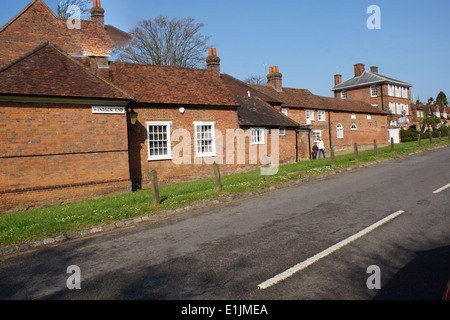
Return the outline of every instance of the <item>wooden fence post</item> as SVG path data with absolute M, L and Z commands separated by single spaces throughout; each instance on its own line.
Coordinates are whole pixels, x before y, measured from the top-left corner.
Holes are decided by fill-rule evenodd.
M 331 165 L 334 169 L 335 165 L 335 149 L 333 145 L 331 148 Z
M 216 189 L 217 192 L 221 192 L 222 191 L 222 187 L 220 171 L 219 166 L 215 161 L 213 165 L 214 173 L 215 177 Z
M 358 164 L 359 161 L 358 156 L 358 145 L 356 142 L 354 145 L 354 154 L 355 160 Z
M 151 173 L 151 183 L 153 202 L 154 206 L 156 206 L 160 205 L 160 201 L 158 184 L 157 177 L 157 172 L 154 170 L 152 170 Z
M 375 138 L 374 143 L 374 155 L 377 159 L 378 156 L 378 152 L 377 141 Z
M 418 142 L 418 146 L 421 147 L 421 134 L 418 134 L 417 136 Z
M 394 138 L 391 138 L 391 153 L 393 153 L 395 149 L 394 144 Z

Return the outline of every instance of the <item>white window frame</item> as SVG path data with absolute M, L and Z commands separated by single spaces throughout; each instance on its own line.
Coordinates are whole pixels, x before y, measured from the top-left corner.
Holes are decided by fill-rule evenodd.
M 371 120 L 372 119 L 371 114 L 367 114 L 367 120 Z
M 318 113 L 318 121 L 322 122 L 326 121 L 326 112 L 321 110 L 319 110 Z
M 284 136 L 286 135 L 286 131 L 285 127 L 280 127 L 279 130 L 279 136 Z
M 352 123 L 351 128 L 351 130 L 355 131 L 359 129 L 358 128 L 356 124 L 354 123 Z
M 372 85 L 370 88 L 371 97 L 377 97 L 378 95 L 378 89 L 377 85 Z
M 322 131 L 320 130 L 314 130 L 313 133 L 313 142 L 314 142 L 318 143 L 322 138 Z M 318 134 L 318 139 L 316 139 L 316 134 Z
M 254 145 L 261 145 L 265 144 L 265 128 L 251 128 L 251 144 Z M 259 135 L 255 133 L 259 132 Z M 257 138 L 259 139 L 256 139 Z
M 314 110 L 305 110 L 305 114 L 307 123 L 309 122 L 307 121 L 315 121 Z
M 396 107 L 394 102 L 389 102 L 389 109 L 391 113 L 392 114 L 396 114 Z
M 341 99 L 346 100 L 347 98 L 347 92 L 348 91 L 344 90 L 342 91 L 341 92 Z
M 394 96 L 394 86 L 390 84 L 388 84 L 388 96 Z
M 341 123 L 338 123 L 336 128 L 337 130 L 337 139 L 343 139 L 344 137 L 344 129 Z
M 148 161 L 166 160 L 170 160 L 173 159 L 172 156 L 171 151 L 172 153 L 171 146 L 171 132 L 170 130 L 172 122 L 170 121 L 153 121 L 149 122 L 146 122 L 147 130 L 148 152 Z M 151 155 L 150 140 L 150 127 L 155 127 L 157 126 L 165 126 L 166 128 L 166 132 L 167 154 L 165 155 Z M 160 140 L 159 142 L 163 141 L 164 140 Z
M 286 116 L 288 116 L 288 109 L 286 108 L 281 108 L 280 112 Z
M 217 156 L 216 150 L 215 131 L 215 122 L 193 122 L 195 129 L 195 155 L 197 158 L 206 157 L 213 157 Z M 211 126 L 211 147 L 212 151 L 210 152 L 199 152 L 199 143 L 198 134 L 200 133 L 198 129 L 202 126 Z
M 356 114 L 354 113 L 351 114 L 351 119 L 356 119 Z

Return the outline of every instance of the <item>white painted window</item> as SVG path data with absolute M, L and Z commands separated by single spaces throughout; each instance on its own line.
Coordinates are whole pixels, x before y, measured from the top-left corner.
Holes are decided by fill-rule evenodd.
M 351 126 L 351 130 L 358 130 L 357 125 L 353 123 Z
M 288 109 L 286 108 L 281 108 L 281 113 L 282 113 L 287 116 L 288 116 Z
M 388 85 L 388 96 L 394 96 L 394 86 L 392 85 Z
M 372 118 L 371 119 L 371 114 L 368 114 L 367 116 L 367 120 L 371 120 Z
M 313 131 L 313 141 L 315 142 L 319 142 L 322 138 L 322 131 Z
M 339 139 L 343 139 L 344 137 L 343 131 L 343 127 L 342 124 L 339 123 L 337 126 L 337 138 Z
M 281 136 L 285 136 L 286 134 L 286 129 L 284 127 L 280 127 L 279 130 L 279 135 Z
M 389 112 L 390 110 L 391 114 L 395 114 L 396 112 L 395 103 L 391 102 L 389 102 Z
M 211 157 L 216 156 L 215 137 L 215 122 L 194 122 L 195 130 L 195 139 L 196 157 Z
M 326 112 L 324 111 L 318 111 L 318 121 L 326 121 Z
M 148 143 L 148 161 L 159 160 L 163 160 L 172 159 L 171 154 L 171 145 L 170 130 L 170 126 L 172 122 L 146 122 L 147 127 Z
M 251 128 L 251 144 L 265 144 L 265 129 L 263 128 Z
M 372 85 L 370 88 L 371 93 L 371 97 L 377 97 L 378 95 L 378 89 L 376 85 Z
M 402 98 L 408 99 L 408 88 L 402 88 Z
M 356 114 L 354 113 L 351 114 L 351 119 L 356 119 Z
M 306 119 L 307 123 L 309 121 L 314 121 L 314 111 L 312 110 L 306 110 Z
M 341 92 L 341 99 L 347 99 L 347 90 L 346 92 L 345 90 Z

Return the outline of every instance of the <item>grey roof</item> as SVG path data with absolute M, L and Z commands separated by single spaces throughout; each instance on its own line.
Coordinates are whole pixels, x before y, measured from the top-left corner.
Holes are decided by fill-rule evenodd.
M 371 84 L 382 83 L 380 82 L 398 85 L 406 87 L 411 87 L 414 85 L 401 81 L 372 72 L 364 71 L 362 75 L 358 77 L 354 77 L 332 88 L 331 91 L 336 91 L 355 87 L 364 86 Z

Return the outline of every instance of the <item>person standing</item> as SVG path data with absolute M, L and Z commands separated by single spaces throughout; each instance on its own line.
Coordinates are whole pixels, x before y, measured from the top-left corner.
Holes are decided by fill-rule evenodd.
M 327 158 L 325 157 L 324 144 L 322 139 L 320 139 L 318 143 L 319 155 L 319 159 L 321 158 L 321 154 L 323 154 L 323 158 Z
M 317 159 L 317 156 L 319 149 L 316 142 L 315 144 L 314 142 L 314 145 L 312 149 L 313 153 L 313 160 Z

